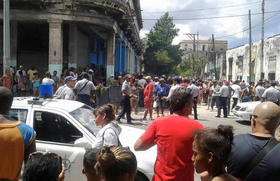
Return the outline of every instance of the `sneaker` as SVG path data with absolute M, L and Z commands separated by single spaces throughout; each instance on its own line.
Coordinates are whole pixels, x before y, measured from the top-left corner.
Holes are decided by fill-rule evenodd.
M 218 118 L 220 118 L 220 116 L 215 116 Z

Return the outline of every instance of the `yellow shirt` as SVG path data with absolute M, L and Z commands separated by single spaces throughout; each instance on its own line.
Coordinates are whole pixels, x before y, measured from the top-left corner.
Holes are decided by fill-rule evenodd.
M 30 82 L 31 81 L 32 81 L 35 76 L 34 77 L 34 73 L 38 73 L 38 71 L 36 70 L 30 70 L 32 69 L 28 70 L 27 74 L 28 74 Z

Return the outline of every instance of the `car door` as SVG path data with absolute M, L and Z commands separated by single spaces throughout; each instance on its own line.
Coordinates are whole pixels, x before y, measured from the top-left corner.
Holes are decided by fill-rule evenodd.
M 69 169 L 65 173 L 65 180 L 70 181 L 76 181 L 78 180 L 85 181 L 86 177 L 82 174 L 83 162 L 83 156 L 85 152 L 85 148 L 75 146 L 75 141 L 80 138 L 83 138 L 83 132 L 73 124 L 73 121 L 64 114 L 57 111 L 53 111 L 44 109 L 33 109 L 32 113 L 33 117 L 33 127 L 36 132 L 36 146 L 38 151 L 53 152 L 57 154 L 63 158 L 63 162 L 66 166 L 70 165 Z

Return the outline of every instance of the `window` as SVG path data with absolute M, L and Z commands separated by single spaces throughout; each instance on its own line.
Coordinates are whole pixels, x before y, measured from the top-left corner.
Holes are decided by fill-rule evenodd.
M 80 131 L 73 126 L 68 120 L 63 117 L 59 115 L 47 112 L 40 111 L 36 111 L 34 114 L 34 128 L 36 132 L 38 140 L 55 142 L 73 144 L 77 139 L 82 137 L 83 135 Z
M 276 69 L 276 56 L 270 56 L 269 59 L 268 67 L 268 71 L 271 73 L 275 73 Z
M 205 51 L 205 45 L 202 45 L 202 51 Z
M 26 123 L 26 121 L 28 110 L 26 109 L 11 109 L 9 113 L 10 117 L 16 120 L 18 120 L 22 122 Z

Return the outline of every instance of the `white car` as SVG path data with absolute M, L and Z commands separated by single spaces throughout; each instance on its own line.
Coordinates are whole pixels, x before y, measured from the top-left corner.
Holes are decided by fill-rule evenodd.
M 86 177 L 82 174 L 83 162 L 83 158 L 86 148 L 91 148 L 95 140 L 95 136 L 100 129 L 100 128 L 95 125 L 94 121 L 93 110 L 89 107 L 82 103 L 75 101 L 56 99 L 41 99 L 37 100 L 30 97 L 18 97 L 14 99 L 10 113 L 10 116 L 25 123 L 34 128 L 37 136 L 36 141 L 36 146 L 38 151 L 48 151 L 56 153 L 62 157 L 64 164 L 69 165 L 69 169 L 66 171 L 65 180 L 70 181 L 86 181 Z M 122 129 L 120 136 L 120 140 L 123 147 L 129 147 L 132 152 L 136 155 L 138 166 L 137 170 L 136 181 L 146 181 L 151 180 L 154 172 L 154 165 L 156 158 L 156 148 L 155 146 L 144 152 L 135 152 L 134 148 L 134 144 L 144 131 L 141 129 L 120 125 Z
M 257 105 L 261 103 L 260 101 L 254 101 L 252 102 L 245 102 L 237 104 L 234 108 L 233 111 L 232 111 L 235 117 L 240 120 L 250 121 L 254 110 Z

